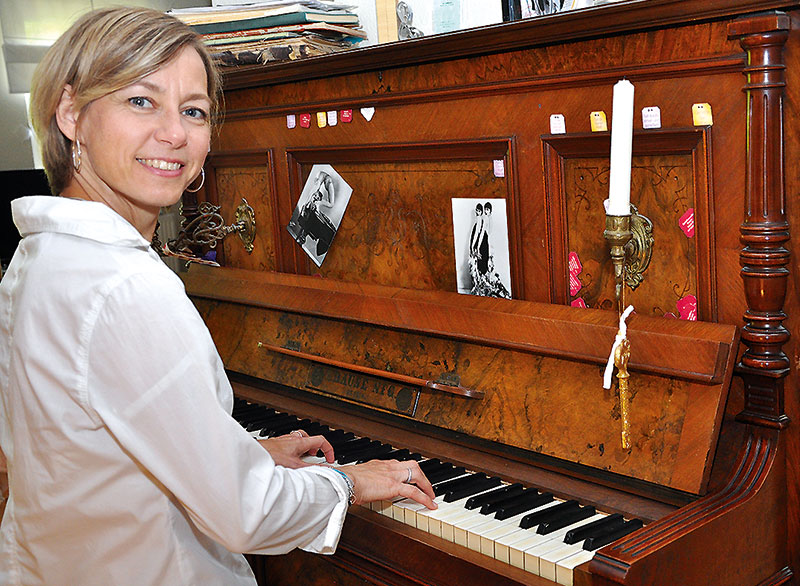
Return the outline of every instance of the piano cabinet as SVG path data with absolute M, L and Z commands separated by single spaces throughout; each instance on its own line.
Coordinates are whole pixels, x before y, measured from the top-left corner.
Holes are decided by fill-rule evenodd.
M 220 269 L 194 266 L 182 275 L 216 342 L 239 397 L 482 471 L 645 521 L 645 527 L 602 548 L 570 577 L 575 585 L 790 585 L 800 561 L 800 432 L 788 422 L 798 415 L 800 347 L 788 332 L 798 331 L 797 261 L 790 247 L 790 224 L 800 221 L 796 199 L 800 178 L 783 168 L 800 157 L 800 32 L 797 0 L 632 0 L 528 20 L 377 46 L 289 63 L 235 68 L 223 73 L 227 116 L 206 163 L 206 188 L 184 196 L 184 216 L 196 218 L 199 202 L 210 201 L 229 219 L 244 196 L 256 212 L 257 233 L 251 254 L 233 237 L 216 246 Z M 290 555 L 250 560 L 262 584 L 553 584 L 542 578 L 364 508 L 352 507 L 335 556 Z M 603 234 L 603 201 L 607 196 L 609 132 L 591 132 L 589 113 L 603 110 L 612 124 L 612 86 L 624 76 L 636 86 L 631 201 L 653 222 L 654 256 L 641 284 L 625 296 L 637 309 L 631 320 L 634 447 L 627 452 L 618 445 L 619 411 L 614 390 L 604 392 L 598 379 L 616 329 L 613 272 Z M 511 300 L 458 295 L 451 199 L 503 200 Z M 286 230 L 313 165 L 331 164 L 354 191 L 322 266 L 314 264 Z M 326 127 L 290 128 L 286 116 L 352 109 L 353 120 Z M 376 371 L 406 374 L 430 383 L 485 392 L 479 400 L 385 380 Z M 658 106 L 661 128 L 642 128 L 641 109 Z M 713 123 L 694 125 L 693 104 L 710 105 Z M 551 134 L 550 117 L 563 114 L 567 133 Z M 370 121 L 360 109 L 375 108 Z

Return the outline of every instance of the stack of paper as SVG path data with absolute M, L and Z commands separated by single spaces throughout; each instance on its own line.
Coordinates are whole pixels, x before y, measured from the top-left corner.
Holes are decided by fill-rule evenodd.
M 344 6 L 321 0 L 264 0 L 247 4 L 228 4 L 229 0 L 216 0 L 216 6 L 201 8 L 175 9 L 169 12 L 202 35 L 215 58 L 224 65 L 237 65 L 289 60 L 335 52 L 350 48 L 366 38 L 366 34 L 359 27 L 358 17 L 352 10 L 353 6 Z

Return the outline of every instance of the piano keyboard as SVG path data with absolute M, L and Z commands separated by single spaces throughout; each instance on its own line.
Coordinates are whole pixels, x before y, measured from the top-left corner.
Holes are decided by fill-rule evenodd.
M 309 420 L 236 398 L 232 416 L 254 437 L 261 439 L 285 434 L 300 428 L 310 435 L 324 435 L 332 445 L 337 459 L 334 465 L 345 466 L 373 459 L 416 460 L 434 487 L 438 509 L 432 511 L 410 499 L 377 502 L 365 505 L 374 511 L 431 534 L 560 584 L 573 585 L 573 569 L 592 558 L 595 550 L 643 526 L 640 519 L 626 519 L 620 514 L 607 514 L 573 500 L 562 500 L 550 493 L 512 483 L 433 458 L 426 458 L 405 448 L 398 448 Z M 307 460 L 324 464 L 324 458 L 314 457 Z

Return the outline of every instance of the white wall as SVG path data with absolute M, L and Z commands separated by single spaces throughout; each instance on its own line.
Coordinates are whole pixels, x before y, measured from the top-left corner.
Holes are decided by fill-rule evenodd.
M 35 64 L 16 62 L 20 54 L 37 53 L 36 46 L 51 42 L 63 32 L 81 15 L 93 9 L 114 5 L 145 6 L 162 10 L 190 6 L 210 6 L 210 0 L 0 0 L 0 135 L 4 140 L 0 142 L 0 170 L 15 170 L 35 168 L 24 93 L 10 93 L 8 73 L 10 69 L 15 86 L 24 86 Z M 7 53 L 11 58 L 7 68 Z

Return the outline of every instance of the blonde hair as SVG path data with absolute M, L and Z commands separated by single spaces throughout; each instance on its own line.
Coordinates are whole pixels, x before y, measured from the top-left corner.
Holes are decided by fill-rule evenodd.
M 187 46 L 195 49 L 203 61 L 207 75 L 207 91 L 211 100 L 210 121 L 213 130 L 219 123 L 221 104 L 221 86 L 219 74 L 201 38 L 184 23 L 162 12 L 144 8 L 104 8 L 87 13 L 75 22 L 50 48 L 34 72 L 31 89 L 31 116 L 33 127 L 41 146 L 43 162 L 52 194 L 58 195 L 71 182 L 73 171 L 71 155 L 72 143 L 59 129 L 56 118 L 56 111 L 66 84 L 71 85 L 75 107 L 80 111 L 91 102 L 108 94 L 128 86 L 162 67 Z

